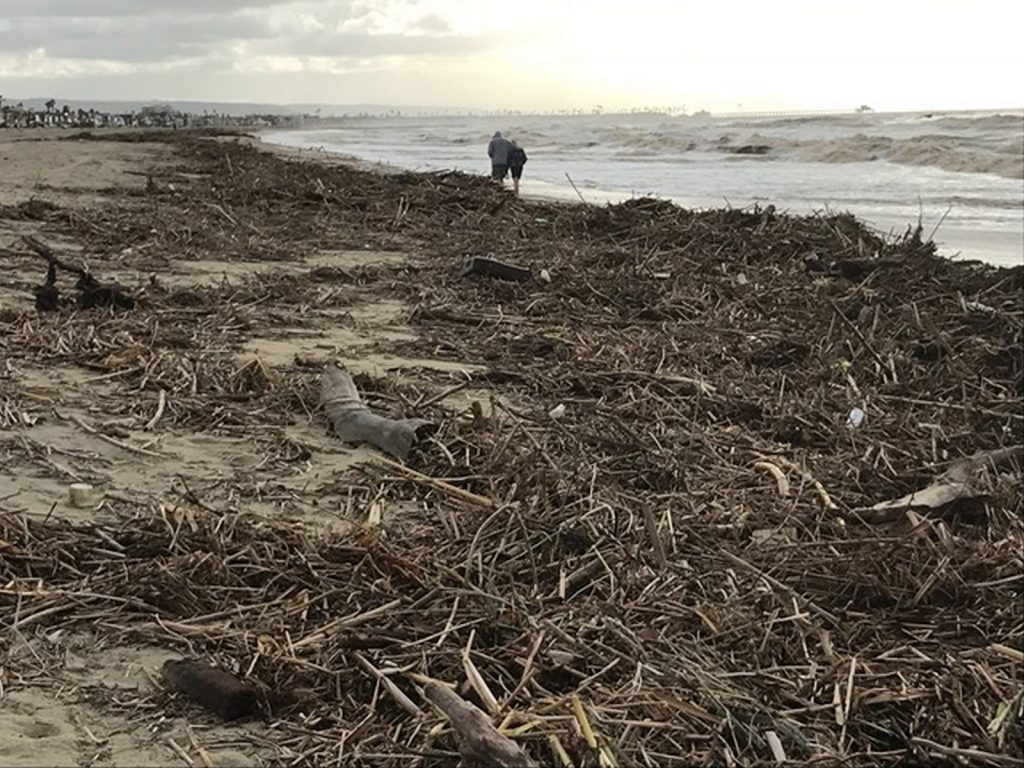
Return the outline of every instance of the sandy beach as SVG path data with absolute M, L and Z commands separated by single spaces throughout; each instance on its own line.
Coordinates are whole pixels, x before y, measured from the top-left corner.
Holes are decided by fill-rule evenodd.
M 0 739 L 0 765 L 455 765 L 459 748 L 447 720 L 423 698 L 427 678 L 450 684 L 540 764 L 634 765 L 752 764 L 785 754 L 797 764 L 896 765 L 899 761 L 959 758 L 972 765 L 1021 765 L 1024 644 L 1021 596 L 1022 270 L 948 263 L 919 241 L 884 242 L 854 221 L 731 211 L 692 213 L 649 199 L 598 208 L 516 198 L 474 176 L 371 171 L 334 158 L 263 148 L 252 137 L 167 133 L 72 134 L 0 131 Z M 369 408 L 392 419 L 423 418 L 436 428 L 404 459 L 333 435 L 321 405 L 320 375 L 329 363 L 347 369 Z M 238 723 L 224 723 L 160 681 L 164 660 L 199 657 L 252 682 L 262 710 Z M 134 308 L 78 307 L 74 273 L 58 272 L 59 309 L 40 312 L 33 292 L 48 271 L 32 241 L 133 297 Z M 886 503 L 925 488 L 966 457 L 992 451 L 942 503 Z M 524 284 L 459 274 L 468 256 L 494 257 L 533 270 Z M 92 503 L 72 505 L 70 484 L 92 485 Z

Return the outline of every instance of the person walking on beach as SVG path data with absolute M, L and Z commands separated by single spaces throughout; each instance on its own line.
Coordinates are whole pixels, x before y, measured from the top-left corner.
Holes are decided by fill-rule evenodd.
M 508 170 L 508 158 L 512 143 L 501 135 L 501 131 L 496 131 L 493 136 L 488 146 L 488 156 L 490 157 L 492 165 L 492 179 L 503 182 Z
M 508 157 L 508 164 L 513 182 L 515 195 L 519 194 L 520 179 L 522 175 L 523 167 L 527 161 L 527 156 L 524 149 L 512 139 Z

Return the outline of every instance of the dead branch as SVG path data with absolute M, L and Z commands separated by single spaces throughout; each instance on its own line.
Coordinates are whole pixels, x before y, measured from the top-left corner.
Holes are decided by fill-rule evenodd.
M 321 375 L 321 404 L 325 409 L 335 431 L 343 440 L 353 443 L 369 443 L 402 460 L 406 459 L 412 446 L 434 426 L 426 419 L 392 419 L 375 414 L 362 401 L 350 375 L 334 365 L 327 365 Z
M 923 489 L 893 500 L 880 502 L 861 511 L 880 512 L 901 511 L 913 508 L 939 509 L 959 500 L 980 498 L 990 494 L 996 478 L 1000 472 L 1010 472 L 1019 476 L 1024 458 L 1024 446 L 1019 445 L 990 451 L 983 451 L 956 461 L 931 484 Z
M 424 694 L 449 720 L 455 733 L 463 766 L 495 766 L 499 768 L 537 768 L 538 764 L 531 758 L 513 741 L 499 732 L 482 711 L 456 694 L 451 688 L 438 681 L 430 681 L 424 687 Z

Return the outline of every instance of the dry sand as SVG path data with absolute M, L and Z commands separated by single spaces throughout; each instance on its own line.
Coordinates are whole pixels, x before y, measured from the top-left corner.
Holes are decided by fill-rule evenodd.
M 148 431 L 142 419 L 108 419 L 95 405 L 119 394 L 118 377 L 70 366 L 27 367 L 0 359 L 0 394 L 14 392 L 43 406 L 43 416 L 25 414 L 21 424 L 0 433 L 0 508 L 81 521 L 103 519 L 105 502 L 84 510 L 69 503 L 68 486 L 74 482 L 91 482 L 105 500 L 154 505 L 179 503 L 185 484 L 208 504 L 230 506 L 245 492 L 248 512 L 307 519 L 320 525 L 345 527 L 346 498 L 333 478 L 345 468 L 370 456 L 367 448 L 348 449 L 312 417 L 285 427 L 286 438 L 314 450 L 287 475 L 264 470 L 252 436 L 202 433 L 160 426 Z M 5 680 L 0 658 L 0 764 L 24 766 L 87 765 L 247 765 L 256 762 L 260 748 L 244 727 L 217 726 L 197 712 L 152 723 L 94 707 L 95 696 L 115 697 L 129 711 L 132 699 L 154 687 L 161 662 L 176 655 L 157 648 L 109 646 L 98 629 L 94 635 L 17 634 L 0 642 L 4 654 L 11 659 L 35 658 L 39 676 Z M 166 166 L 170 149 L 163 144 L 57 140 L 58 132 L 0 132 L 0 205 L 15 205 L 31 199 L 50 201 L 73 210 L 104 203 L 146 184 L 146 171 Z M 332 310 L 324 310 L 318 329 L 281 327 L 247 342 L 238 362 L 255 359 L 267 367 L 303 355 L 333 354 L 357 373 L 437 368 L 458 375 L 459 365 L 386 353 L 387 342 L 416 339 L 401 319 L 406 308 L 395 300 L 366 300 L 353 295 L 351 307 L 332 323 Z M 34 221 L 7 219 L 0 215 L 0 309 L 31 307 L 30 286 L 43 278 L 44 266 L 22 256 L 21 236 L 38 235 L 89 262 L 80 244 L 61 240 Z M 159 279 L 166 285 L 192 286 L 238 280 L 268 265 L 235 261 L 184 260 L 159 265 Z M 273 265 L 284 275 L 322 266 L 341 268 L 406 259 L 400 252 L 334 250 L 311 253 L 303 260 Z M 130 286 L 149 276 L 105 262 L 93 269 Z M 30 444 L 37 459 L 30 465 L 17 462 L 4 444 Z

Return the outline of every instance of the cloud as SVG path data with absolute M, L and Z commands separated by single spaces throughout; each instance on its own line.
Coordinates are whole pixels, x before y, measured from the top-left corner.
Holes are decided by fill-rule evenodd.
M 276 0 L 209 0 L 134 0 L 3 0 L 0 11 L 5 18 L 34 17 L 42 18 L 137 17 L 152 15 L 183 15 L 194 12 L 209 13 L 211 6 L 215 4 L 219 12 L 233 12 L 242 9 L 289 5 L 288 1 Z
M 483 35 L 453 35 L 449 22 L 439 14 L 417 11 L 415 3 L 394 3 L 383 7 L 355 0 L 189 0 L 0 0 L 0 50 L 4 55 L 4 75 L 17 75 L 18 61 L 32 61 L 32 74 L 38 74 L 45 61 L 52 61 L 54 77 L 62 77 L 70 69 L 99 69 L 88 65 L 89 61 L 134 65 L 171 65 L 182 62 L 207 61 L 211 67 L 245 70 L 241 56 L 255 56 L 289 70 L 313 58 L 335 57 L 347 60 L 387 57 L 456 56 L 484 51 L 496 41 Z
M 418 56 L 459 55 L 486 50 L 491 44 L 489 39 L 481 36 L 477 37 L 382 34 L 321 33 L 293 38 L 283 44 L 278 41 L 261 43 L 256 50 L 271 48 L 283 53 L 300 56 L 326 56 L 368 58 L 387 56 Z
M 412 28 L 421 32 L 434 33 L 447 33 L 451 31 L 451 26 L 449 22 L 437 14 L 428 14 L 419 18 L 413 23 Z
M 36 16 L 14 19 L 9 30 L 0 32 L 0 50 L 10 53 L 42 51 L 52 59 L 91 59 L 126 62 L 151 62 L 205 55 L 222 43 L 233 40 L 268 37 L 274 33 L 265 22 L 240 14 L 220 16 L 185 16 L 162 18 L 151 16 L 71 18 L 44 19 Z

